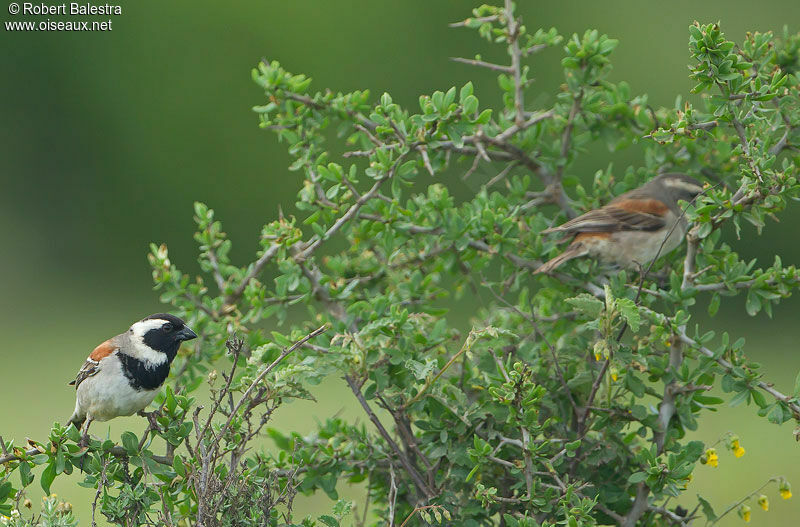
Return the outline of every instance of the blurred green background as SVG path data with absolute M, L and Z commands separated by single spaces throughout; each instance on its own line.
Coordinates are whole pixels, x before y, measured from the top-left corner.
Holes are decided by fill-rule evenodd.
M 72 409 L 74 392 L 66 384 L 94 344 L 125 329 L 133 320 L 160 309 L 145 257 L 149 241 L 168 243 L 174 263 L 188 271 L 196 270 L 191 202 L 199 199 L 214 207 L 234 241 L 233 257 L 243 263 L 255 253 L 260 225 L 275 216 L 279 205 L 291 212 L 300 176 L 287 172 L 288 156 L 271 134 L 260 131 L 250 107 L 263 102 L 263 95 L 250 78 L 250 70 L 261 57 L 280 60 L 290 71 L 311 75 L 316 89 L 390 91 L 396 101 L 416 109 L 417 95 L 473 81 L 481 102 L 497 103 L 494 75 L 448 61 L 449 56 L 502 58 L 472 31 L 446 28 L 448 23 L 468 16 L 474 3 L 463 0 L 405 0 L 400 2 L 297 0 L 240 0 L 235 3 L 139 0 L 123 4 L 123 15 L 114 17 L 111 33 L 0 32 L 0 227 L 3 239 L 0 251 L 0 432 L 6 439 L 43 438 L 54 420 L 64 420 Z M 653 105 L 670 105 L 692 87 L 687 76 L 687 26 L 693 21 L 721 21 L 725 34 L 740 42 L 746 31 L 800 30 L 800 3 L 789 0 L 756 3 L 737 0 L 642 2 L 623 0 L 616 2 L 520 2 L 528 28 L 556 26 L 564 36 L 593 27 L 622 41 L 613 55 L 613 80 L 628 80 L 634 93 L 649 93 Z M 703 421 L 696 437 L 712 442 L 729 429 L 738 433 L 748 454 L 740 460 L 722 452 L 719 468 L 700 467 L 687 495 L 700 492 L 720 507 L 754 489 L 770 475 L 785 474 L 800 490 L 800 447 L 794 442 L 790 423 L 778 428 L 755 416 L 753 408 L 725 408 Z M 795 348 L 800 335 L 798 303 L 784 301 L 773 318 L 747 319 L 739 302 L 730 300 L 708 326 L 748 337 L 748 356 L 764 363 L 766 373 L 782 391 L 791 392 L 800 361 Z M 799 217 L 795 207 L 769 226 L 762 238 L 728 239 L 742 254 L 769 265 L 777 251 L 787 264 L 800 262 L 794 226 Z M 320 404 L 296 403 L 283 408 L 276 425 L 310 432 L 315 420 L 339 411 L 351 399 L 338 382 L 324 384 L 325 397 Z M 547 106 L 562 80 L 557 49 L 533 58 L 529 109 Z M 571 172 L 586 178 L 612 162 L 618 171 L 640 161 L 641 153 L 635 148 L 612 155 L 600 149 L 580 159 Z M 754 510 L 753 525 L 796 525 L 800 498 L 783 503 L 772 489 L 770 513 Z M 59 480 L 53 489 L 68 498 L 86 525 L 92 492 Z M 132 417 L 111 424 L 112 435 L 141 424 Z M 10 16 L 3 1 L 0 20 L 41 20 L 46 17 Z M 320 502 L 307 499 L 295 512 L 314 512 Z M 472 192 L 459 178 L 449 184 Z M 735 514 L 721 525 L 739 525 Z

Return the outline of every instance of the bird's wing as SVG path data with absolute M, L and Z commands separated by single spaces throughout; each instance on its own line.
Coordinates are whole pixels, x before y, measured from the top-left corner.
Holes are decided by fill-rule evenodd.
M 87 378 L 96 374 L 100 371 L 102 360 L 109 356 L 118 350 L 118 346 L 111 340 L 107 340 L 95 348 L 89 356 L 77 374 L 75 379 L 68 385 L 74 385 L 77 391 L 78 386 Z
M 594 232 L 641 231 L 656 231 L 666 227 L 665 215 L 669 212 L 669 208 L 661 201 L 657 199 L 637 199 L 626 196 L 621 196 L 604 207 L 590 211 L 559 226 L 545 230 L 544 233 L 557 232 L 565 233 Z

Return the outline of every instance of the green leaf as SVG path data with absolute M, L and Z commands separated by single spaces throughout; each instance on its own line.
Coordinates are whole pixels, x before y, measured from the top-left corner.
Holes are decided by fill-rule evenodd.
M 632 484 L 636 484 L 646 480 L 648 476 L 649 475 L 645 472 L 643 471 L 639 471 L 634 473 L 629 476 L 628 481 Z
M 7 481 L 0 483 L 0 501 L 2 501 L 6 499 L 9 495 L 13 489 L 11 483 Z
M 566 302 L 571 305 L 580 312 L 585 314 L 592 318 L 596 318 L 602 312 L 604 305 L 602 301 L 587 293 L 583 293 L 578 296 L 566 299 Z
M 461 148 L 464 144 L 463 139 L 459 129 L 456 125 L 450 125 L 446 126 L 448 136 L 455 146 Z
M 751 391 L 751 395 L 754 401 L 760 408 L 764 408 L 768 405 L 765 397 L 761 391 L 755 389 Z
M 634 333 L 638 332 L 640 325 L 640 316 L 637 305 L 632 300 L 624 298 L 618 298 L 616 301 L 617 308 L 619 309 L 621 315 L 627 322 L 631 329 Z
M 737 406 L 744 402 L 749 402 L 751 393 L 748 389 L 744 389 L 744 390 L 736 394 L 731 400 L 729 404 L 732 408 L 733 407 Z
M 469 95 L 464 102 L 464 113 L 467 115 L 472 115 L 478 109 L 479 103 L 478 99 L 474 95 Z
M 80 431 L 78 430 L 74 424 L 70 423 L 70 424 L 67 428 L 66 434 L 68 439 L 75 442 L 79 442 L 81 437 Z
M 793 396 L 796 397 L 800 397 L 800 372 L 798 372 L 798 373 L 795 380 L 794 387 Z
M 708 312 L 711 317 L 715 316 L 719 309 L 721 304 L 721 299 L 720 294 L 714 293 L 709 304 L 708 308 Z
M 330 527 L 340 527 L 340 523 L 339 522 L 335 517 L 328 515 L 321 515 L 320 517 L 319 515 L 319 520 L 327 526 Z
M 30 466 L 27 461 L 22 461 L 19 466 L 19 471 L 20 475 L 21 485 L 23 488 L 28 486 L 33 481 L 34 477 L 31 473 Z
M 56 474 L 60 474 L 64 471 L 66 459 L 65 460 L 64 450 L 59 449 L 56 458 Z
M 167 385 L 165 397 L 165 405 L 167 409 L 170 413 L 174 413 L 177 406 L 177 403 L 172 390 L 170 386 Z
M 708 522 L 712 522 L 716 520 L 717 516 L 714 511 L 712 506 L 708 501 L 698 494 L 697 496 L 701 506 L 704 515 L 705 515 Z
M 133 455 L 138 453 L 138 444 L 139 442 L 136 435 L 132 432 L 126 431 L 121 436 L 123 447 L 129 455 Z
M 173 461 L 173 468 L 176 474 L 181 476 L 185 476 L 185 468 L 182 459 L 179 455 L 175 455 Z
M 473 95 L 473 85 L 471 81 L 465 84 L 460 90 L 459 99 L 463 105 L 467 97 Z
M 40 484 L 46 495 L 50 495 L 50 488 L 52 483 L 56 476 L 56 467 L 55 462 L 52 462 L 44 469 L 40 478 Z
M 473 122 L 475 124 L 488 124 L 491 119 L 492 113 L 492 109 L 484 109 L 479 115 Z
M 751 316 L 755 316 L 759 312 L 761 308 L 761 301 L 759 297 L 755 292 L 755 290 L 751 289 L 747 293 L 746 308 L 747 313 Z
M 408 359 L 405 363 L 405 367 L 411 371 L 418 380 L 423 380 L 432 372 L 433 368 L 433 364 L 429 362 L 425 364 L 422 363 L 413 359 Z

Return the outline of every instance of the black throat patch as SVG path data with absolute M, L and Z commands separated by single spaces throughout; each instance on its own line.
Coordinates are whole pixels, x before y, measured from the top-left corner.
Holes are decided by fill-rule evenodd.
M 149 330 L 143 337 L 143 342 L 151 349 L 165 353 L 168 357 L 168 362 L 171 362 L 175 357 L 180 347 L 181 342 L 175 339 L 173 334 L 168 334 L 159 328 Z
M 129 380 L 132 387 L 137 391 L 146 390 L 153 390 L 159 388 L 164 382 L 169 374 L 171 360 L 164 361 L 162 364 L 150 367 L 147 367 L 143 361 L 124 353 L 118 353 L 124 375 Z

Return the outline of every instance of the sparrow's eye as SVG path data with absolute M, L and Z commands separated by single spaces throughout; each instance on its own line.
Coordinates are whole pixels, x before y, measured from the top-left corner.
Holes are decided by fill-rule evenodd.
M 173 330 L 173 326 L 171 323 L 167 323 L 162 326 L 162 330 L 168 333 L 172 331 Z

